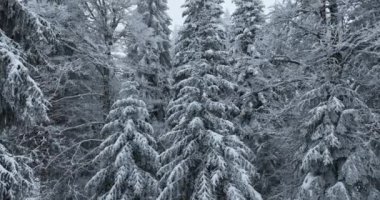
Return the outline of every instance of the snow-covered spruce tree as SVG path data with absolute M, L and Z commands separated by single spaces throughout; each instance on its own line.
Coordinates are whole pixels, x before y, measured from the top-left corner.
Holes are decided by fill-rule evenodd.
M 24 122 L 28 125 L 34 125 L 48 120 L 47 111 L 48 103 L 38 85 L 30 75 L 25 61 L 22 56 L 17 44 L 10 40 L 0 29 L 0 87 L 1 91 L 0 98 L 0 115 L 1 117 L 0 128 L 4 128 L 3 125 L 12 125 L 15 119 Z
M 36 43 L 51 42 L 55 44 L 57 37 L 49 23 L 45 20 L 39 17 L 36 13 L 31 12 L 18 1 L 16 0 L 5 0 L 0 3 L 2 9 L 0 11 L 0 18 L 1 22 L 0 27 L 8 36 L 17 42 L 27 45 L 26 43 L 32 41 Z
M 263 73 L 259 67 L 264 63 L 260 59 L 260 55 L 254 46 L 255 41 L 262 25 L 264 22 L 263 10 L 264 6 L 261 0 L 234 0 L 237 7 L 232 16 L 233 27 L 232 46 L 232 56 L 235 62 L 234 65 L 234 70 L 238 77 L 237 78 L 238 84 L 243 87 L 239 87 L 239 93 L 240 97 L 238 98 L 237 102 L 241 111 L 241 118 L 249 118 L 253 111 L 261 106 L 266 102 L 262 93 L 253 94 L 253 91 L 262 89 L 267 81 L 264 77 Z M 245 121 L 250 119 L 240 119 Z
M 29 63 L 38 67 L 37 65 L 44 66 L 46 69 L 47 64 L 45 60 L 45 54 L 53 53 L 54 49 L 54 45 L 58 43 L 57 36 L 48 22 L 36 14 L 32 12 L 22 5 L 19 1 L 15 0 L 5 0 L 0 2 L 0 28 L 7 36 L 20 45 L 26 55 L 26 58 Z
M 171 31 L 169 27 L 171 23 L 171 20 L 167 13 L 168 8 L 167 4 L 167 0 L 143 0 L 138 2 L 138 7 L 139 12 L 143 16 L 143 20 L 146 25 L 153 30 L 154 39 L 156 44 L 152 44 L 156 49 L 159 58 L 159 62 L 162 66 L 166 68 L 170 67 L 171 63 L 170 50 L 171 45 L 170 44 L 170 35 Z
M 261 26 L 265 21 L 263 12 L 264 6 L 262 0 L 234 0 L 236 5 L 236 9 L 232 15 L 233 25 L 233 32 L 234 37 L 232 38 L 234 46 L 234 51 L 245 54 L 250 54 L 251 48 L 256 38 L 257 33 Z
M 96 164 L 98 171 L 87 184 L 86 187 L 93 199 L 117 199 L 130 200 L 128 199 L 152 200 L 156 198 L 159 191 L 158 182 L 155 177 L 156 172 L 159 167 L 159 156 L 155 149 L 156 144 L 155 140 L 152 136 L 153 130 L 151 125 L 147 122 L 149 115 L 144 102 L 138 99 L 138 84 L 135 82 L 127 82 L 120 93 L 122 98 L 114 103 L 110 112 L 107 118 L 107 123 L 102 130 L 102 134 L 107 137 L 99 147 L 99 154 L 94 158 L 93 163 Z
M 29 196 L 31 192 L 34 188 L 33 184 L 34 179 L 32 171 L 26 163 L 22 156 L 15 156 L 10 153 L 4 145 L 6 139 L 12 134 L 7 131 L 7 127 L 17 124 L 19 128 L 37 125 L 48 120 L 47 111 L 48 103 L 38 85 L 30 75 L 28 68 L 26 67 L 27 63 L 24 58 L 19 46 L 6 36 L 4 32 L 0 30 L 0 117 L 0 132 L 1 136 L 0 147 L 0 199 L 13 200 L 24 199 Z
M 378 45 L 375 29 L 363 28 L 363 34 L 357 34 L 347 30 L 343 31 L 338 30 L 338 40 L 329 38 L 328 32 L 339 27 L 332 23 L 322 20 L 321 1 L 299 1 L 303 7 L 289 1 L 284 4 L 276 6 L 276 10 L 272 13 L 271 26 L 277 29 L 268 30 L 270 37 L 266 38 L 271 46 L 268 46 L 266 54 L 273 55 L 273 64 L 277 64 L 286 70 L 282 74 L 287 74 L 289 69 L 293 69 L 291 76 L 284 78 L 301 78 L 305 75 L 318 78 L 306 79 L 295 85 L 289 85 L 294 92 L 300 94 L 320 87 L 328 77 L 322 74 L 328 74 L 339 77 L 339 86 L 357 92 L 356 97 L 360 96 L 360 100 L 367 103 L 368 108 L 365 110 L 370 111 L 373 105 L 368 104 L 368 96 L 362 94 L 369 93 L 374 94 L 371 102 L 376 102 L 376 95 L 378 90 L 369 85 L 376 84 L 376 65 L 372 70 L 360 71 L 364 68 L 372 68 L 375 55 L 374 52 Z M 314 192 L 318 191 L 317 187 L 318 182 L 329 175 L 318 172 L 309 177 L 317 179 L 305 179 L 306 174 L 311 171 L 305 170 L 303 175 L 300 179 L 296 178 L 293 167 L 298 169 L 302 167 L 293 165 L 295 157 L 295 149 L 303 145 L 313 148 L 314 143 L 310 145 L 310 140 L 292 127 L 301 127 L 299 122 L 303 121 L 310 110 L 319 104 L 307 108 L 302 115 L 295 111 L 282 117 L 276 117 L 281 126 L 276 131 L 279 138 L 276 145 L 280 150 L 284 162 L 276 171 L 283 181 L 271 194 L 273 199 L 295 199 L 295 196 L 288 195 L 287 191 L 298 193 L 300 198 L 311 199 L 310 195 L 302 196 L 301 193 L 306 194 L 311 191 L 300 191 L 300 185 L 307 186 L 307 181 L 303 184 L 304 180 L 314 181 L 311 185 L 315 186 Z M 337 182 L 324 185 L 319 191 L 321 195 L 316 194 L 317 198 L 324 199 L 328 189 Z M 375 138 L 370 141 L 372 150 L 367 149 L 373 155 L 377 155 L 378 143 Z M 339 9 L 339 13 L 334 16 L 345 16 L 352 11 L 352 7 L 345 9 Z M 363 19 L 361 13 L 355 13 L 350 19 Z M 343 180 L 339 179 L 349 191 L 354 191 Z M 373 186 L 367 188 L 376 188 L 377 181 L 370 177 Z M 353 21 L 343 21 L 346 28 L 352 25 Z M 300 153 L 299 161 L 301 161 L 308 148 Z M 364 121 L 364 124 L 372 124 L 375 120 L 372 116 L 372 120 Z M 296 134 L 292 136 L 282 133 L 289 133 L 291 129 Z M 329 166 L 340 166 L 340 160 Z M 351 153 L 346 148 L 347 154 L 357 154 L 353 149 Z M 372 132 L 376 132 L 376 128 L 371 125 L 367 125 L 372 127 Z M 286 95 L 292 100 L 295 95 Z M 337 87 L 336 83 L 331 83 L 331 87 Z M 339 69 L 337 65 L 342 65 L 344 70 Z M 359 58 L 354 62 L 350 61 L 355 57 Z M 363 117 L 371 115 L 368 111 Z M 344 58 L 335 57 L 340 54 Z M 366 51 L 358 50 L 365 47 Z M 347 4 L 346 6 L 354 6 L 354 4 Z M 270 125 L 276 125 L 275 120 Z M 366 197 L 359 197 L 358 199 L 366 199 Z M 365 78 L 368 73 L 373 74 Z M 365 196 L 366 191 L 361 190 Z M 371 111 L 376 113 L 376 108 Z M 297 69 L 291 66 L 298 66 Z M 356 163 L 361 159 L 356 159 Z M 340 195 L 343 199 L 345 195 Z M 368 23 L 359 23 L 363 25 Z M 357 48 L 357 51 L 351 50 Z M 325 103 L 329 101 L 325 99 Z
M 297 105 L 300 113 L 305 120 L 301 125 L 296 132 L 303 141 L 303 142 L 296 156 L 302 160 L 300 167 L 303 172 L 307 175 L 298 193 L 298 199 L 338 199 L 378 199 L 380 196 L 380 192 L 377 187 L 380 182 L 380 160 L 376 153 L 376 142 L 380 136 L 376 129 L 378 122 L 375 116 L 362 100 L 356 92 L 352 90 L 344 84 L 336 84 L 328 82 L 317 88 L 314 89 L 302 96 L 301 100 Z
M 168 123 L 171 127 L 170 131 L 161 136 L 161 140 L 168 148 L 160 155 L 163 166 L 158 173 L 161 178 L 160 184 L 164 188 L 157 199 L 164 200 L 187 199 L 197 200 L 228 199 L 232 200 L 243 199 L 258 200 L 262 197 L 254 188 L 253 180 L 257 171 L 250 161 L 253 155 L 249 148 L 241 141 L 237 135 L 239 131 L 231 120 L 239 113 L 238 108 L 231 103 L 228 95 L 232 94 L 236 86 L 232 81 L 231 68 L 226 60 L 225 35 L 220 17 L 222 13 L 222 0 L 187 0 L 184 5 L 186 9 L 184 13 L 186 17 L 184 27 L 180 33 L 180 37 L 176 46 L 174 81 L 175 98 L 168 105 Z
M 233 22 L 232 29 L 233 36 L 232 41 L 231 56 L 234 62 L 234 71 L 237 77 L 237 82 L 239 86 L 238 91 L 238 96 L 234 101 L 241 111 L 236 121 L 242 131 L 241 134 L 244 141 L 251 149 L 256 151 L 257 159 L 257 170 L 260 172 L 261 178 L 257 187 L 261 189 L 261 192 L 266 192 L 266 188 L 269 188 L 268 174 L 272 174 L 273 172 L 271 167 L 275 161 L 269 152 L 275 148 L 269 149 L 269 129 L 271 126 L 267 124 L 270 120 L 270 114 L 272 114 L 275 101 L 269 101 L 275 92 L 270 89 L 264 89 L 273 83 L 268 77 L 275 77 L 274 70 L 268 73 L 268 69 L 272 67 L 270 63 L 265 60 L 257 48 L 257 41 L 260 36 L 265 21 L 263 11 L 264 6 L 261 0 L 234 0 L 237 8 L 231 17 Z M 267 162 L 267 160 L 272 160 L 272 162 Z
M 288 127 L 280 128 L 286 132 L 290 130 L 294 134 L 286 135 L 282 138 L 291 141 L 284 148 L 288 153 L 288 158 L 296 155 L 295 160 L 299 160 L 299 165 L 295 166 L 303 175 L 299 180 L 288 167 L 289 178 L 284 178 L 288 186 L 283 185 L 282 190 L 286 193 L 292 186 L 301 185 L 293 191 L 296 195 L 289 198 L 297 199 L 376 199 L 378 195 L 377 189 L 379 177 L 379 159 L 376 155 L 377 141 L 376 118 L 370 108 L 364 103 L 364 99 L 355 91 L 354 85 L 348 84 L 352 73 L 347 65 L 345 56 L 350 54 L 342 47 L 349 43 L 344 41 L 348 34 L 340 30 L 338 16 L 342 16 L 342 12 L 337 9 L 336 1 L 326 1 L 322 4 L 316 1 L 297 1 L 301 4 L 287 3 L 287 8 L 277 13 L 279 18 L 274 23 L 284 23 L 285 48 L 275 47 L 282 51 L 291 60 L 297 60 L 301 65 L 306 67 L 303 73 L 318 77 L 318 81 L 313 80 L 303 81 L 304 88 L 294 88 L 300 91 L 311 88 L 307 93 L 300 98 L 296 107 L 302 108 L 291 113 L 287 123 Z M 293 48 L 288 50 L 286 46 Z M 298 149 L 297 154 L 294 149 Z
M 320 12 L 321 24 L 325 31 L 323 37 L 325 42 L 324 46 L 331 51 L 323 56 L 321 66 L 325 73 L 316 70 L 318 76 L 323 78 L 322 85 L 304 94 L 298 105 L 301 115 L 309 112 L 304 117 L 306 121 L 302 122 L 297 132 L 301 137 L 303 142 L 298 152 L 302 160 L 300 169 L 307 174 L 297 194 L 298 199 L 357 199 L 376 199 L 380 198 L 380 192 L 377 188 L 380 182 L 380 158 L 376 155 L 377 141 L 379 137 L 378 128 L 378 119 L 349 82 L 345 73 L 351 74 L 343 62 L 344 49 L 338 49 L 339 42 L 348 35 L 340 32 L 338 16 L 343 12 L 338 9 L 337 0 L 326 0 L 320 5 Z M 303 8 L 311 8 L 314 6 L 305 4 Z
M 35 186 L 32 169 L 26 164 L 22 157 L 17 157 L 10 154 L 8 150 L 0 143 L 0 199 L 7 200 L 16 200 L 25 199 L 30 196 L 31 191 L 33 190 Z
M 135 62 L 137 73 L 140 79 L 141 89 L 140 93 L 147 104 L 149 112 L 155 126 L 160 126 L 159 130 L 163 126 L 165 117 L 165 108 L 169 99 L 168 76 L 171 65 L 170 47 L 171 47 L 169 36 L 171 32 L 169 28 L 171 21 L 166 12 L 168 8 L 166 0 L 143 0 L 138 2 L 138 13 L 142 16 L 142 21 L 146 27 L 151 33 L 143 42 L 143 44 L 135 44 L 130 55 Z M 139 33 L 136 37 L 142 37 Z

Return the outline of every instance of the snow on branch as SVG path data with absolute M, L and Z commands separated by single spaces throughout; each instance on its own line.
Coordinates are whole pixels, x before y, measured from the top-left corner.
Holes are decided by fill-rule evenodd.
M 41 41 L 49 43 L 55 43 L 57 38 L 57 37 L 49 23 L 45 20 L 39 17 L 34 13 L 28 10 L 16 0 L 2 0 L 0 3 L 0 27 L 5 33 L 9 37 L 13 39 L 17 42 L 29 41 L 30 39 L 36 42 Z
M 2 79 L 0 83 L 1 89 L 1 96 L 19 119 L 33 125 L 41 122 L 48 121 L 48 117 L 47 112 L 49 104 L 45 98 L 39 86 L 31 76 L 30 77 L 29 71 L 25 66 L 25 62 L 21 56 L 19 51 L 11 40 L 5 36 L 4 32 L 0 32 L 0 59 L 1 67 L 4 71 L 0 74 Z
M 33 175 L 32 171 L 21 159 L 10 154 L 6 148 L 0 143 L 0 199 L 7 199 L 11 200 L 18 199 L 24 199 L 33 188 Z

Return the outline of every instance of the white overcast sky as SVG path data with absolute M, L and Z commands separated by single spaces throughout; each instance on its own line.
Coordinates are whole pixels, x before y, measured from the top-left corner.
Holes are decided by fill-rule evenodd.
M 173 21 L 172 22 L 172 26 L 179 25 L 180 25 L 183 23 L 182 14 L 183 10 L 181 7 L 185 1 L 186 0 L 168 0 L 169 10 L 168 12 Z M 229 10 L 232 13 L 234 9 L 234 4 L 230 1 L 232 0 L 225 0 L 225 8 Z M 275 0 L 262 0 L 264 3 L 266 7 L 266 11 L 269 10 L 267 9 L 277 1 Z

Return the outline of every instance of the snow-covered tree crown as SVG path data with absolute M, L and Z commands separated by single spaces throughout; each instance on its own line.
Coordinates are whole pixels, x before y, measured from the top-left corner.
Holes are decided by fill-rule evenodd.
M 221 19 L 222 9 L 220 0 L 187 0 L 184 5 L 186 9 L 184 13 L 185 23 L 176 46 L 176 57 L 173 86 L 175 95 L 168 107 L 168 117 L 167 121 L 171 127 L 170 131 L 162 135 L 160 140 L 169 147 L 160 155 L 163 165 L 158 174 L 161 178 L 162 191 L 159 197 L 160 200 L 184 198 L 189 199 L 248 199 L 257 200 L 261 199 L 261 195 L 257 193 L 253 186 L 252 182 L 256 174 L 255 167 L 250 163 L 252 154 L 251 150 L 235 134 L 239 131 L 231 120 L 238 112 L 238 108 L 232 104 L 226 96 L 234 91 L 236 86 L 233 82 L 231 70 L 226 58 L 225 35 Z
M 33 125 L 42 122 L 46 122 L 48 119 L 47 113 L 48 107 L 48 103 L 43 94 L 39 86 L 31 76 L 29 70 L 26 66 L 26 62 L 22 57 L 17 45 L 10 40 L 1 30 L 0 33 L 0 52 L 1 74 L 0 80 L 1 97 L 8 105 L 3 106 L 9 106 L 11 110 L 18 119 Z
M 222 62 L 226 59 L 225 48 L 225 42 L 226 36 L 220 18 L 223 12 L 221 4 L 223 0 L 215 0 L 211 1 L 205 0 L 187 0 L 183 6 L 186 9 L 183 14 L 185 17 L 185 22 L 184 26 L 180 32 L 180 36 L 175 47 L 175 53 L 174 64 L 175 66 L 184 64 L 193 61 L 203 59 L 210 60 L 214 60 L 217 62 Z
M 153 30 L 153 34 L 155 35 L 154 39 L 156 44 L 153 44 L 157 50 L 158 55 L 159 59 L 159 63 L 163 66 L 167 68 L 171 66 L 171 60 L 169 51 L 171 46 L 170 43 L 170 38 L 171 30 L 168 28 L 171 24 L 171 20 L 167 13 L 168 8 L 167 4 L 167 0 L 141 0 L 138 4 L 138 11 L 143 17 L 145 24 Z
M 19 157 L 14 156 L 10 154 L 8 150 L 0 142 L 0 198 L 3 199 L 15 200 L 19 199 L 23 199 L 27 198 L 31 190 L 35 189 L 35 183 L 33 179 L 33 172 L 31 168 L 25 163 L 25 158 Z
M 234 22 L 233 27 L 233 36 L 232 40 L 234 47 L 234 51 L 246 54 L 250 54 L 259 30 L 260 30 L 265 21 L 263 12 L 264 6 L 262 0 L 233 0 L 237 7 L 232 16 L 233 22 Z
M 302 156 L 301 169 L 308 173 L 298 195 L 300 199 L 314 198 L 318 196 L 324 196 L 323 191 L 327 186 L 326 198 L 330 199 L 341 194 L 345 194 L 343 199 L 350 199 L 350 196 L 359 196 L 357 184 L 363 184 L 372 192 L 377 193 L 369 179 L 375 179 L 379 178 L 378 169 L 380 166 L 380 160 L 375 154 L 374 145 L 373 141 L 380 136 L 373 129 L 376 125 L 376 117 L 372 112 L 360 98 L 359 95 L 344 84 L 339 84 L 325 83 L 320 87 L 305 94 L 300 102 L 297 106 L 301 109 L 300 114 L 308 110 L 308 115 L 305 122 L 301 126 L 298 134 L 301 134 L 305 141 L 304 145 L 299 149 L 298 156 Z M 334 174 L 335 178 L 330 178 Z
M 138 99 L 138 84 L 135 82 L 126 82 L 121 92 L 121 99 L 115 102 L 107 118 L 107 123 L 102 130 L 102 134 L 107 137 L 99 147 L 99 154 L 94 158 L 93 163 L 97 165 L 100 169 L 87 184 L 86 188 L 94 199 L 155 199 L 158 193 L 158 186 L 155 178 L 155 174 L 159 166 L 158 154 L 155 149 L 156 145 L 155 139 L 152 137 L 153 129 L 151 125 L 147 122 L 149 115 L 144 102 Z

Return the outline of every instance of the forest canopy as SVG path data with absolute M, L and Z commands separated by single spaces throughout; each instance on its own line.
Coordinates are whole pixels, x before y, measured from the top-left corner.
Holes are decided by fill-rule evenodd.
M 380 200 L 380 0 L 284 0 L 275 4 L 267 14 L 262 0 L 232 0 L 236 8 L 232 13 L 223 10 L 223 0 L 185 0 L 183 6 L 184 23 L 173 31 L 167 0 L 0 0 L 0 200 L 259 200 Z

